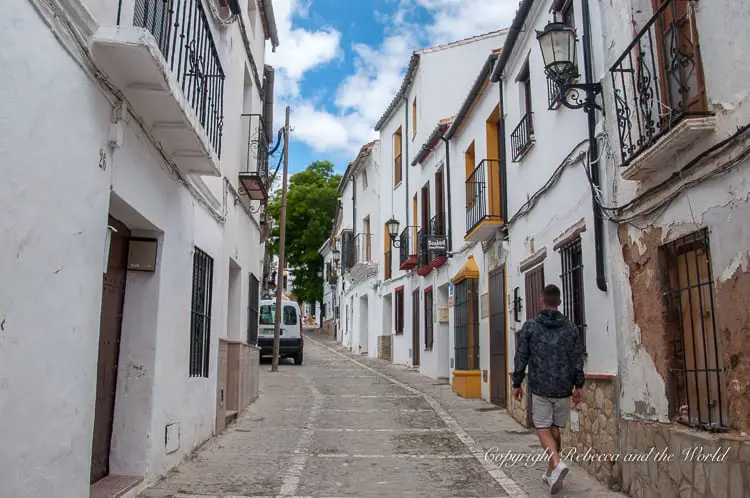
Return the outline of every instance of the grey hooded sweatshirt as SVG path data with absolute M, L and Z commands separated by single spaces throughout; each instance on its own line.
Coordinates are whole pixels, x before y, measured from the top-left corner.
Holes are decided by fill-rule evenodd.
M 573 387 L 582 388 L 584 384 L 583 359 L 583 349 L 578 328 L 558 311 L 542 310 L 534 317 L 526 321 L 517 337 L 515 360 L 515 368 L 512 378 L 513 388 L 520 387 L 524 379 L 527 365 L 529 370 L 528 388 L 530 392 L 539 396 L 554 398 L 563 398 L 571 396 Z

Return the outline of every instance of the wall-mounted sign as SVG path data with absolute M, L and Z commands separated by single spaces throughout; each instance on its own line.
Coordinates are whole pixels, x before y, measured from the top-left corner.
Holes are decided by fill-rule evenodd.
M 443 236 L 436 237 L 427 237 L 427 247 L 429 252 L 436 253 L 443 253 L 447 251 L 447 237 Z
M 488 293 L 487 293 L 480 295 L 480 317 L 483 319 L 487 318 L 489 314 L 488 305 Z
M 449 319 L 449 311 L 447 307 L 439 307 L 438 310 L 438 322 L 441 323 L 448 323 Z

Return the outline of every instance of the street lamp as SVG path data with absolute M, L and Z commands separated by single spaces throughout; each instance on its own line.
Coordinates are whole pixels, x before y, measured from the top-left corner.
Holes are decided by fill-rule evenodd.
M 399 248 L 400 244 L 396 237 L 397 237 L 399 228 L 399 222 L 392 215 L 391 219 L 386 222 L 387 229 L 391 240 L 392 245 L 397 248 Z
M 587 113 L 594 109 L 604 111 L 596 102 L 595 97 L 603 91 L 600 83 L 570 83 L 579 77 L 577 62 L 577 38 L 575 29 L 565 23 L 556 20 L 551 22 L 541 31 L 537 31 L 537 37 L 541 50 L 547 77 L 553 82 L 557 96 L 557 100 L 570 109 L 582 109 Z

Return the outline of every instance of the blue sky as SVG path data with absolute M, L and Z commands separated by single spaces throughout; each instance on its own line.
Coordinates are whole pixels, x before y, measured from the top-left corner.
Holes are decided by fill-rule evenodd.
M 268 50 L 266 62 L 276 67 L 274 128 L 283 126 L 285 105 L 291 105 L 292 138 L 290 145 L 289 165 L 291 173 L 301 170 L 314 160 L 330 160 L 341 173 L 362 145 L 377 137 L 373 126 L 397 91 L 412 52 L 420 48 L 448 42 L 503 28 L 509 25 L 518 6 L 518 0 L 273 0 L 280 44 L 275 53 Z

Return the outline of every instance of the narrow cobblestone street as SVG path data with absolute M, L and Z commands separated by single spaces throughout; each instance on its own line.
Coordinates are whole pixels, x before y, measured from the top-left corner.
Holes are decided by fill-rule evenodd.
M 428 379 L 409 369 L 348 353 L 323 336 L 307 334 L 305 363 L 300 367 L 283 360 L 278 373 L 272 374 L 268 362 L 261 365 L 261 398 L 221 435 L 211 440 L 164 479 L 140 495 L 144 498 L 159 498 L 275 496 L 530 496 L 546 496 L 550 493 L 540 479 L 545 463 L 502 465 L 485 457 L 488 451 L 519 454 L 541 453 L 536 436 L 519 425 L 505 413 L 480 400 L 468 400 L 457 397 L 447 385 Z M 622 496 L 606 489 L 578 467 L 573 467 L 559 496 L 601 497 Z

